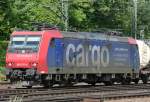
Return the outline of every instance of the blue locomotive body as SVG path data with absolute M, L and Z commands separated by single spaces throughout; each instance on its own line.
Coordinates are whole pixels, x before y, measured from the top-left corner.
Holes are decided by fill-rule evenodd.
M 98 34 L 86 33 L 87 34 L 79 33 L 80 34 L 75 33 L 71 33 L 67 32 L 69 33 L 61 33 L 63 34 L 63 38 L 53 38 L 50 43 L 48 49 L 47 59 L 48 69 L 51 80 L 53 80 L 54 77 L 59 79 L 59 80 L 63 79 L 68 80 L 70 77 L 72 81 L 84 81 L 88 83 L 90 83 L 103 82 L 107 84 L 113 81 L 117 81 L 120 82 L 124 79 L 129 81 L 128 82 L 132 80 L 137 81 L 139 78 L 139 64 L 140 66 L 138 48 L 135 40 L 131 38 L 123 37 L 119 37 L 109 36 L 102 34 L 96 35 Z
M 137 46 L 136 44 L 129 44 L 129 42 L 114 41 L 110 41 L 94 39 L 83 39 L 65 38 L 61 38 L 59 39 L 54 39 L 53 44 L 50 44 L 48 52 L 47 61 L 50 72 L 51 72 L 51 69 L 60 69 L 60 72 L 63 73 L 66 71 L 70 73 L 117 73 L 124 73 L 128 71 L 133 71 L 131 70 L 138 71 L 139 69 L 139 56 Z

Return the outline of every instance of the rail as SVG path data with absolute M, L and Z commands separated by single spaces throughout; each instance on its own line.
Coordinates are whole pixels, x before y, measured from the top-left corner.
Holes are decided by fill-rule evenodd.
M 46 101 L 50 101 L 52 102 L 57 100 L 57 102 L 62 101 L 69 102 L 70 100 L 74 101 L 73 100 L 83 101 L 83 99 L 91 97 L 93 97 L 101 99 L 111 99 L 115 98 L 128 97 L 133 96 L 131 97 L 138 96 L 150 96 L 150 88 L 149 90 L 150 84 L 144 84 L 146 85 L 140 84 L 138 85 L 123 85 L 105 86 L 98 86 L 92 87 L 88 86 L 84 87 L 79 87 L 61 88 L 57 88 L 45 89 L 41 88 L 27 89 L 6 89 L 0 90 L 0 101 L 3 100 L 1 101 L 17 100 L 15 99 L 22 100 L 24 101 L 22 102 L 33 102 Z

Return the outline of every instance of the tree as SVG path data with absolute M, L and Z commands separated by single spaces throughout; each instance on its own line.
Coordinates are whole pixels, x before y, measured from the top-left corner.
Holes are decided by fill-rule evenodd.
M 106 28 L 114 30 L 118 29 L 123 31 L 125 36 L 131 36 L 130 32 L 131 32 L 132 17 L 132 13 L 131 11 L 133 7 L 131 0 L 68 0 L 69 2 L 69 7 L 68 11 L 69 15 L 69 28 L 70 30 L 83 31 L 87 31 L 85 32 L 99 30 Z M 0 3 L 0 30 L 1 34 L 8 36 L 10 35 L 8 34 L 14 30 L 14 29 L 19 28 L 31 30 L 32 28 L 32 23 L 45 23 L 57 26 L 59 26 L 63 31 L 64 27 L 64 21 L 63 21 L 65 18 L 63 12 L 62 13 L 61 2 L 63 0 L 1 0 Z M 147 34 L 146 37 L 148 38 L 150 22 L 149 16 L 150 12 L 149 4 L 150 3 L 145 3 L 146 0 L 138 0 L 138 22 L 137 20 L 138 26 L 138 34 L 140 31 L 142 25 L 142 28 L 144 24 L 144 29 Z
M 9 23 L 8 19 L 10 10 L 11 10 L 9 5 L 10 1 L 8 0 L 1 0 L 0 3 L 0 36 L 4 38 L 0 38 L 3 39 L 5 38 L 2 36 L 7 36 L 10 30 Z
M 139 34 L 141 30 L 144 30 L 144 34 L 145 38 L 150 38 L 150 17 L 149 19 L 150 15 L 150 8 L 149 4 L 150 6 L 150 1 L 149 0 L 145 1 L 146 0 L 141 0 L 139 4 L 138 15 L 138 24 Z
M 125 0 L 98 0 L 94 2 L 82 0 L 82 3 L 81 0 L 77 0 L 73 2 L 72 3 L 70 7 L 71 8 L 70 11 L 70 25 L 73 29 L 75 27 L 76 29 L 80 31 L 82 30 L 91 31 L 95 29 L 107 28 L 112 29 L 123 29 L 125 33 L 129 33 L 130 32 L 130 28 L 131 18 L 130 20 L 131 15 L 129 7 L 130 4 L 131 3 Z

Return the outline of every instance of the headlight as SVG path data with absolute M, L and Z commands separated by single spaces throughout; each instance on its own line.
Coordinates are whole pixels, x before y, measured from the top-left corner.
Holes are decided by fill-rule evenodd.
M 35 63 L 32 63 L 32 67 L 37 67 L 37 63 L 33 62 Z
M 11 67 L 12 65 L 12 63 L 10 62 L 6 64 L 8 65 L 7 66 Z

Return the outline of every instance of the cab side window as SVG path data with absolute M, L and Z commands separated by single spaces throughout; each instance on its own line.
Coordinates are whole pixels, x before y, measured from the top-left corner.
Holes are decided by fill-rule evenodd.
M 50 43 L 50 47 L 53 47 L 51 48 L 55 47 L 55 39 L 53 39 L 55 38 L 51 39 Z

